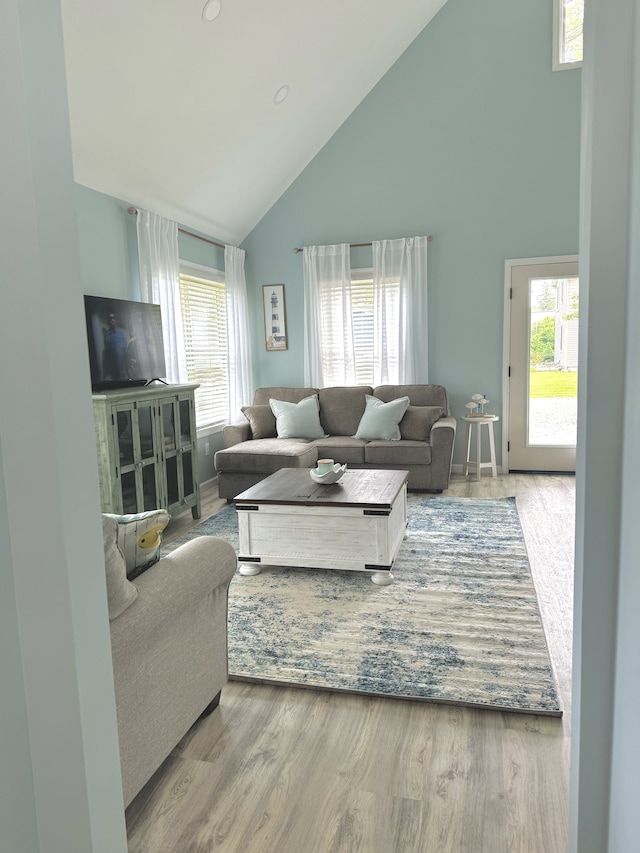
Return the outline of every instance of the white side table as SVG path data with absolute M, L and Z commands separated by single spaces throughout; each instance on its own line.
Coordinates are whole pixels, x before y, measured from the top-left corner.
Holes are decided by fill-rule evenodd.
M 500 419 L 495 415 L 485 415 L 481 416 L 463 416 L 462 420 L 466 422 L 467 426 L 466 433 L 466 446 L 465 461 L 463 465 L 463 475 L 467 476 L 470 470 L 477 472 L 477 479 L 481 480 L 481 470 L 484 468 L 491 468 L 491 477 L 496 477 L 497 473 L 493 424 Z M 486 426 L 488 433 L 490 452 L 490 461 L 481 462 L 482 433 L 481 426 Z M 471 461 L 470 456 L 472 437 L 472 431 L 474 424 L 477 428 L 476 441 L 476 461 Z

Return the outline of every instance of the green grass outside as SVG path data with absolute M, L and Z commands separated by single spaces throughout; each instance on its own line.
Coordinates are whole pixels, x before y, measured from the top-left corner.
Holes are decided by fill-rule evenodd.
M 530 374 L 530 398 L 577 397 L 577 382 L 578 376 L 577 372 L 547 371 L 538 371 L 532 370 Z

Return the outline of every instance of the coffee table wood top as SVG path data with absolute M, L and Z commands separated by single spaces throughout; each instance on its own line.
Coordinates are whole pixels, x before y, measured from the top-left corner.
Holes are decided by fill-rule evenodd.
M 317 484 L 311 478 L 308 469 L 285 469 L 278 471 L 235 497 L 233 502 L 240 503 L 323 506 L 373 507 L 383 509 L 391 509 L 393 502 L 408 479 L 408 471 L 368 469 L 347 469 L 341 479 L 335 484 Z

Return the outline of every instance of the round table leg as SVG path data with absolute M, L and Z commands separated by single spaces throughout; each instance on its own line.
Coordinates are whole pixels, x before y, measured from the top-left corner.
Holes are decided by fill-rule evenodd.
M 384 586 L 392 584 L 394 579 L 393 574 L 389 571 L 381 571 L 375 572 L 371 575 L 371 581 L 377 585 Z
M 246 576 L 251 576 L 259 574 L 261 571 L 261 566 L 258 564 L 241 564 L 238 570 L 241 575 Z

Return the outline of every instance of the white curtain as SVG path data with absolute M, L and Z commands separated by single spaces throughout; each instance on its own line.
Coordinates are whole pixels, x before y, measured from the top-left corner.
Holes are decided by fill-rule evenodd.
M 137 226 L 141 295 L 144 301 L 161 305 L 167 380 L 171 383 L 183 383 L 187 381 L 187 375 L 180 296 L 178 238 L 178 224 L 151 212 L 140 209 L 137 216 Z
M 428 383 L 427 267 L 428 237 L 416 237 L 372 242 L 373 259 L 374 333 L 373 337 L 374 357 L 374 369 L 373 384 Z
M 225 271 L 229 384 L 229 415 L 231 423 L 242 419 L 241 406 L 251 405 L 253 392 L 251 347 L 250 342 L 248 303 L 244 266 L 245 251 L 228 244 L 225 248 Z
M 325 387 L 326 383 L 338 385 L 355 385 L 355 360 L 352 323 L 350 250 L 349 244 L 304 247 L 304 382 L 309 387 Z

